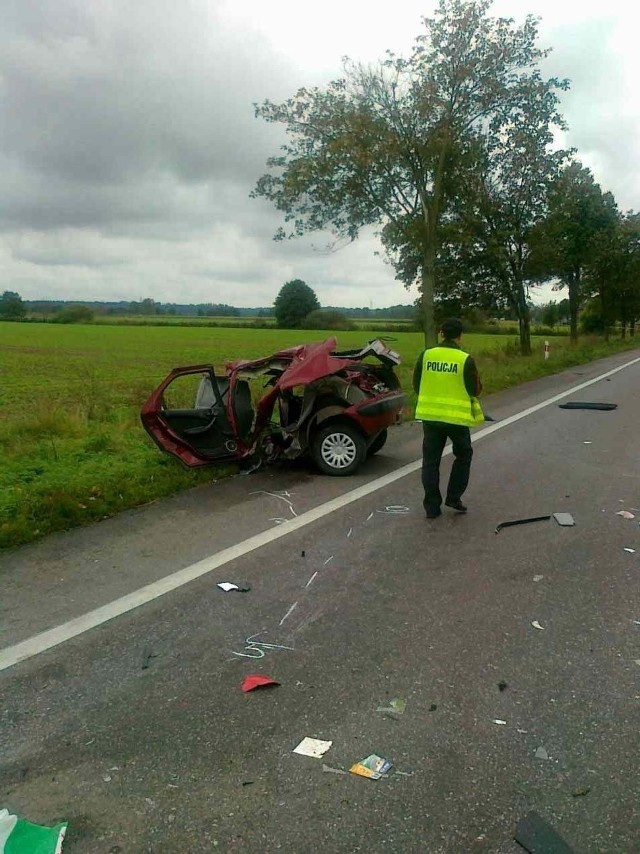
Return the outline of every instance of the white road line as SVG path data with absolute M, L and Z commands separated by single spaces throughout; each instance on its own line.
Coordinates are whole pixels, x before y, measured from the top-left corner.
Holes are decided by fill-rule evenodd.
M 366 497 L 419 470 L 421 466 L 421 460 L 417 460 L 320 505 L 292 519 L 286 520 L 287 524 L 269 529 L 102 606 L 60 625 L 0 651 L 0 671 L 37 655 L 117 617 L 129 612 L 266 545 L 299 530 L 352 503 Z M 640 362 L 638 357 L 592 379 L 586 381 L 476 432 L 472 436 L 472 441 L 476 442 L 567 397 Z M 446 447 L 444 454 L 451 454 L 451 447 Z
M 278 626 L 282 626 L 283 624 L 295 609 L 297 607 L 298 603 L 299 602 L 294 602 L 290 607 L 284 616 L 281 620 Z

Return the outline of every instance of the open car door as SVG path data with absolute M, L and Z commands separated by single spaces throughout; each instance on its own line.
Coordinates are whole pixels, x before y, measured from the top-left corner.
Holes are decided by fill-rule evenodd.
M 217 377 L 212 366 L 201 365 L 174 369 L 148 399 L 141 412 L 141 420 L 147 432 L 160 448 L 176 457 L 189 467 L 198 467 L 217 461 L 236 459 L 238 455 L 238 441 L 249 437 L 239 437 L 236 432 L 234 412 L 230 398 L 230 380 L 226 377 Z M 250 418 L 245 417 L 241 432 L 250 431 Z M 243 389 L 237 389 L 236 393 L 243 397 Z

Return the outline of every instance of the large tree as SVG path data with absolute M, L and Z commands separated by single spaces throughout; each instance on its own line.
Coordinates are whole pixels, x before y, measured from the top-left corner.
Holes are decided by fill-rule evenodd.
M 0 317 L 4 319 L 8 319 L 12 320 L 21 319 L 26 316 L 26 309 L 21 297 L 17 292 L 5 291 L 0 298 Z
M 471 174 L 456 200 L 447 233 L 449 263 L 452 268 L 450 275 L 467 285 L 471 293 L 493 293 L 496 302 L 502 302 L 518 320 L 521 354 L 531 354 L 529 288 L 533 284 L 530 268 L 532 235 L 546 214 L 549 185 L 557 175 L 566 153 L 552 150 L 552 127 L 562 123 L 557 110 L 557 98 L 542 81 L 531 81 L 528 103 L 488 129 L 482 142 L 483 154 L 475 173 Z
M 336 236 L 354 240 L 363 226 L 376 224 L 399 278 L 408 287 L 417 281 L 421 289 L 426 344 L 435 343 L 434 298 L 442 222 L 449 200 L 455 197 L 477 150 L 477 138 L 529 102 L 532 85 L 552 94 L 555 88 L 567 85 L 555 79 L 542 81 L 537 66 L 547 53 L 537 47 L 537 21 L 529 15 L 522 26 L 516 26 L 512 19 L 489 17 L 490 0 L 441 0 L 433 17 L 423 19 L 424 28 L 407 59 L 389 53 L 386 60 L 372 68 L 345 62 L 345 76 L 323 89 L 302 89 L 281 105 L 266 100 L 255 112 L 270 123 L 284 124 L 289 138 L 280 155 L 268 159 L 269 172 L 260 179 L 253 194 L 271 200 L 291 225 L 288 232 L 281 228 L 276 237 L 297 236 L 312 230 L 332 229 Z
M 610 193 L 604 193 L 595 181 L 591 172 L 578 161 L 573 161 L 566 166 L 550 188 L 548 214 L 533 236 L 533 253 L 532 264 L 538 277 L 542 279 L 556 278 L 562 287 L 568 287 L 570 315 L 570 333 L 572 342 L 576 343 L 578 334 L 578 315 L 582 301 L 582 280 L 585 269 L 594 257 L 598 234 L 615 229 L 617 218 L 615 201 Z
M 274 303 L 274 308 L 277 325 L 282 328 L 300 328 L 304 319 L 310 314 L 320 308 L 320 304 L 313 289 L 300 279 L 294 279 L 284 284 L 277 296 Z

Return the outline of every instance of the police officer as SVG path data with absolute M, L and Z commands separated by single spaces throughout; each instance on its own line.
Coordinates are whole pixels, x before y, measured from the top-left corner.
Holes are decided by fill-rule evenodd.
M 445 501 L 446 505 L 461 513 L 465 513 L 467 509 L 461 500 L 468 483 L 473 452 L 469 428 L 485 421 L 478 398 L 482 388 L 475 362 L 472 357 L 461 349 L 462 324 L 459 319 L 451 318 L 444 321 L 441 328 L 442 341 L 440 345 L 426 350 L 419 357 L 414 370 L 413 386 L 418 396 L 415 419 L 423 421 L 423 455 L 422 478 L 425 493 L 424 506 L 427 518 L 433 519 L 441 515 L 442 496 L 439 485 L 440 463 L 447 438 L 451 439 L 454 458 Z

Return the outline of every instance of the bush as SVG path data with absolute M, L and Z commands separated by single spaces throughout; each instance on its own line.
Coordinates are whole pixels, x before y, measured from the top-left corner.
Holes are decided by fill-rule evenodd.
M 338 311 L 317 309 L 309 313 L 304 319 L 301 324 L 301 328 L 309 330 L 353 331 L 357 328 L 355 324 L 344 315 Z
M 93 321 L 94 317 L 94 312 L 90 307 L 81 305 L 67 307 L 63 309 L 53 318 L 51 322 L 56 323 L 70 324 L 75 323 L 88 323 Z

